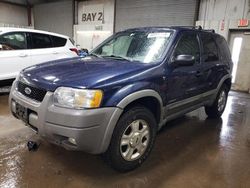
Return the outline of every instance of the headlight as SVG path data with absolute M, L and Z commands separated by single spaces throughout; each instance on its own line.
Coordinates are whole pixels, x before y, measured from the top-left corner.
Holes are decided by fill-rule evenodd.
M 78 109 L 87 108 L 98 108 L 100 105 L 102 100 L 103 94 L 104 93 L 100 90 L 99 90 L 77 89 L 65 87 L 58 87 L 54 93 L 54 101 L 55 105 L 62 106 L 60 107 L 65 107 Z

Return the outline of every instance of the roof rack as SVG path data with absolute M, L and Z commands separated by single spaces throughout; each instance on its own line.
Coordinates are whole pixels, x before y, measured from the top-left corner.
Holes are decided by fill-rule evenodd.
M 213 29 L 203 29 L 202 26 L 198 25 L 199 26 L 176 26 L 174 27 L 179 27 L 193 29 L 202 30 L 203 31 L 215 33 L 215 30 Z
M 207 29 L 205 30 L 204 31 L 215 33 L 215 30 L 213 29 Z
M 202 26 L 198 25 L 199 26 L 177 26 L 179 27 L 188 28 L 192 29 L 203 30 L 203 31 L 215 33 L 215 30 L 213 29 L 203 29 Z
M 186 28 L 195 29 L 202 30 L 202 28 L 199 24 L 199 26 L 176 26 L 174 27 L 179 27 Z

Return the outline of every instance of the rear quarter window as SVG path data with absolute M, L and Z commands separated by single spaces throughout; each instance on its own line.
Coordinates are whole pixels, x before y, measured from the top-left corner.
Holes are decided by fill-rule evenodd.
M 67 41 L 67 39 L 60 37 L 55 36 L 51 36 L 53 41 L 53 46 L 56 47 L 61 47 L 65 46 L 65 45 Z
M 231 54 L 229 49 L 228 44 L 226 41 L 223 37 L 217 36 L 216 39 L 217 46 L 219 47 L 220 55 L 222 60 L 230 61 L 231 59 Z

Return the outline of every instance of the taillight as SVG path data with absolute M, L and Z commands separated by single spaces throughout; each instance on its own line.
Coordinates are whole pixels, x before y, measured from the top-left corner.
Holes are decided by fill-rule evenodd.
M 78 50 L 77 48 L 70 48 L 70 51 L 74 52 L 78 55 L 79 55 Z

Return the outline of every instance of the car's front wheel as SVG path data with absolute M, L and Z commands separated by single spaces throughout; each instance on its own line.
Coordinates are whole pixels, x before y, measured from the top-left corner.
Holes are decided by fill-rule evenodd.
M 227 101 L 228 93 L 229 91 L 227 87 L 225 86 L 227 85 L 222 85 L 222 86 L 212 106 L 207 106 L 205 107 L 205 111 L 208 116 L 208 117 L 213 118 L 219 118 L 221 116 L 225 109 Z
M 142 106 L 138 106 L 132 108 L 124 113 L 119 120 L 113 133 L 112 139 L 109 147 L 107 151 L 104 155 L 106 160 L 110 166 L 119 171 L 124 172 L 132 170 L 139 166 L 143 163 L 150 153 L 154 144 L 156 134 L 157 126 L 154 116 L 151 111 L 146 108 Z

